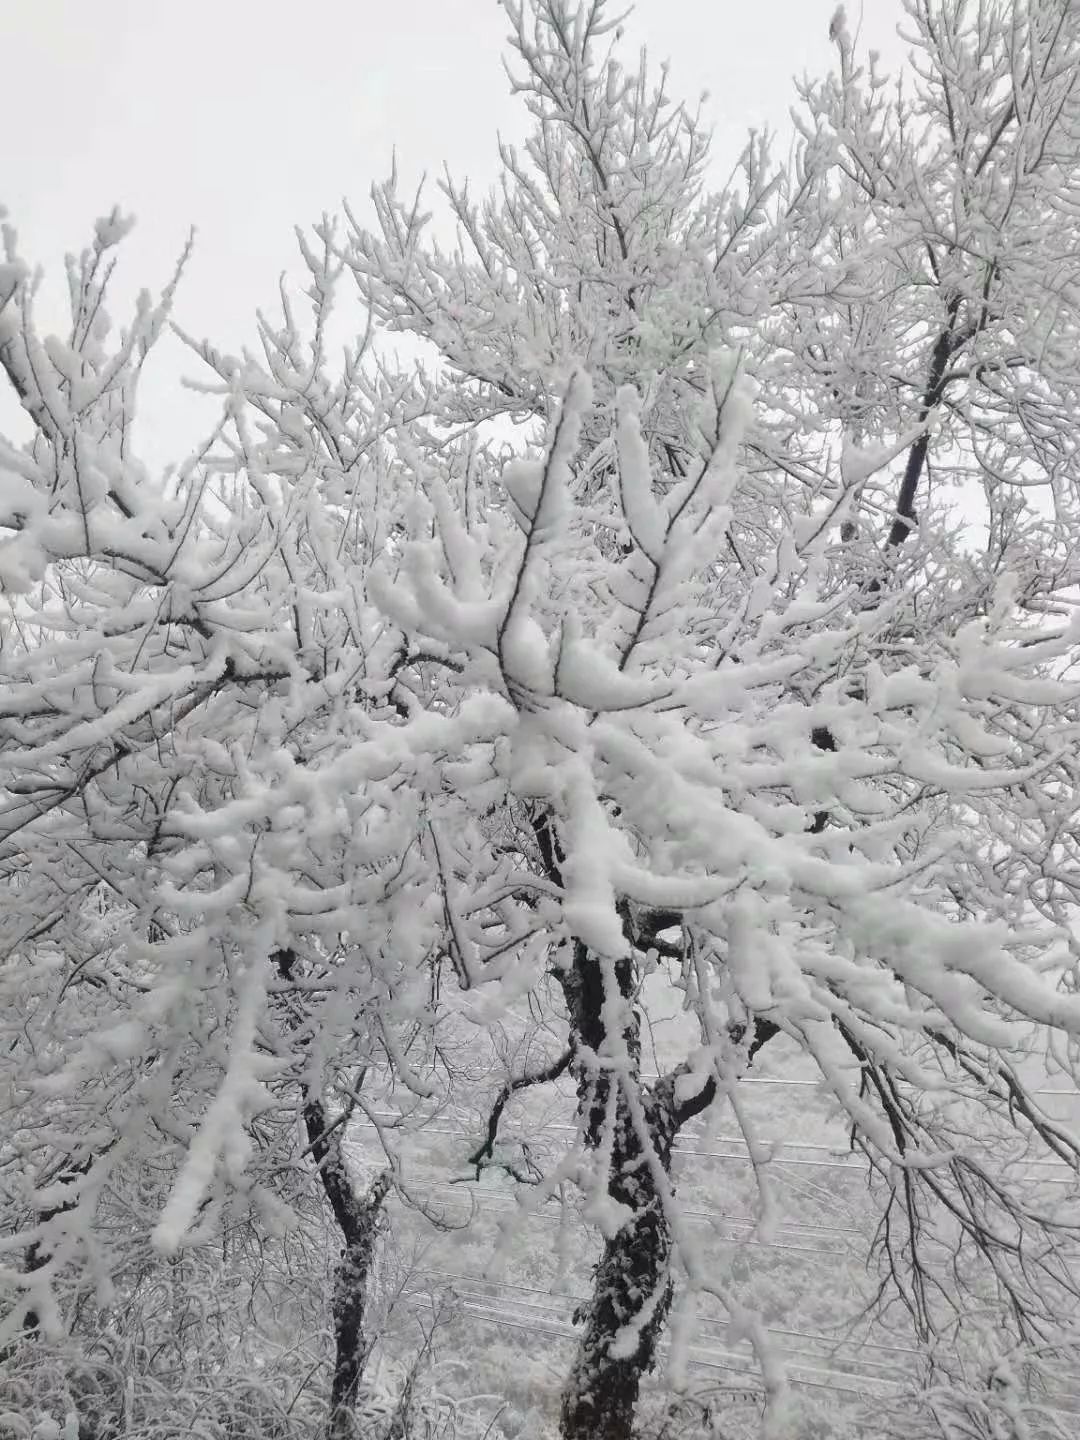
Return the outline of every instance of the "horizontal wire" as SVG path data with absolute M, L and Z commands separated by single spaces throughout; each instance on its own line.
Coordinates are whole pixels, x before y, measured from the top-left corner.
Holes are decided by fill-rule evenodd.
M 481 1308 L 464 1303 L 462 1310 L 471 1317 L 490 1324 L 569 1341 L 577 1341 L 577 1332 L 563 1327 L 538 1324 L 535 1319 L 520 1319 L 489 1307 Z M 879 1390 L 862 1389 L 836 1384 L 834 1379 L 850 1380 L 854 1378 L 845 1372 L 828 1370 L 824 1367 L 800 1364 L 797 1368 L 830 1378 L 826 1380 L 812 1380 L 800 1375 L 787 1376 L 787 1383 L 796 1388 L 811 1387 L 849 1394 L 862 1399 L 883 1399 L 890 1398 Z M 753 1380 L 757 1378 L 753 1370 L 744 1368 L 753 1361 L 722 1351 L 715 1351 L 705 1355 L 688 1353 L 686 1362 L 692 1366 L 722 1370 Z M 883 1377 L 870 1377 L 873 1385 L 892 1385 L 901 1388 L 901 1382 Z
M 859 1378 L 841 1370 L 836 1370 L 797 1359 L 794 1352 L 791 1357 L 796 1369 L 829 1377 L 829 1380 L 810 1380 L 804 1375 L 787 1375 L 787 1383 L 796 1388 L 811 1387 L 852 1395 L 864 1400 L 872 1399 L 881 1400 L 893 1398 L 886 1392 L 837 1384 L 836 1380 L 853 1380 Z M 483 1322 L 571 1341 L 577 1341 L 577 1332 L 562 1326 L 538 1324 L 534 1317 L 522 1317 L 511 1311 L 509 1315 L 492 1306 L 477 1307 L 465 1301 L 462 1306 L 462 1312 Z M 753 1369 L 746 1368 L 754 1363 L 752 1357 L 745 1357 L 725 1351 L 697 1352 L 687 1346 L 687 1363 L 691 1366 L 723 1370 L 753 1380 L 757 1378 Z M 903 1393 L 905 1382 L 898 1378 L 877 1375 L 867 1377 L 873 1385 L 888 1385 Z M 1074 1414 L 1075 1410 L 1052 1404 L 1042 1404 L 1041 1409 L 1057 1414 Z M 410 1291 L 404 1299 L 435 1299 L 432 1295 L 420 1296 Z M 865 1363 L 884 1369 L 884 1362 L 864 1361 L 851 1361 L 852 1364 Z M 1063 1395 L 1062 1399 L 1073 1401 L 1078 1397 Z M 810 1356 L 812 1362 L 824 1357 Z M 762 1389 L 759 1393 L 763 1399 L 766 1392 Z M 419 1306 L 409 1306 L 418 1311 Z
M 753 1217 L 728 1216 L 680 1205 L 680 1214 L 699 1219 L 714 1227 L 721 1226 L 753 1229 L 761 1223 Z M 784 1220 L 776 1222 L 774 1227 L 777 1232 L 812 1232 L 805 1238 L 814 1239 L 818 1233 L 853 1238 L 853 1226 L 834 1226 L 816 1225 Z M 479 1202 L 481 1208 L 510 1212 L 522 1210 L 514 1196 L 486 1191 Z M 457 1195 L 462 1194 L 461 1186 L 451 1181 L 428 1180 L 423 1188 L 429 1193 L 438 1190 Z M 830 1254 L 845 1254 L 845 1249 L 835 1250 L 817 1246 L 813 1253 Z M 538 1218 L 544 1218 L 544 1211 L 534 1211 Z M 769 1244 L 763 1241 L 752 1241 L 748 1239 L 745 1243 Z M 861 1238 L 868 1241 L 871 1237 L 863 1232 Z M 547 1219 L 561 1219 L 557 1216 L 546 1215 Z
M 565 1319 L 564 1313 L 552 1307 L 528 1301 L 515 1300 L 511 1297 L 505 1300 L 473 1291 L 456 1291 L 462 1302 L 485 1302 L 488 1309 L 504 1308 L 514 1315 L 517 1310 L 535 1311 L 545 1318 L 556 1322 Z M 827 1358 L 834 1360 L 838 1366 L 870 1366 L 876 1369 L 901 1369 L 893 1361 L 869 1359 L 861 1355 L 836 1353 L 827 1357 L 803 1350 L 787 1349 L 783 1358 L 798 1364 L 809 1363 L 812 1369 L 821 1360 Z M 702 1317 L 699 1323 L 713 1327 L 730 1328 L 730 1322 Z M 433 1298 L 429 1292 L 405 1291 L 405 1297 Z M 768 1334 L 793 1333 L 768 1329 Z M 872 1376 L 871 1379 L 888 1379 L 884 1376 Z M 439 1272 L 424 1271 L 429 1277 Z M 825 1344 L 832 1344 L 827 1338 L 822 1337 Z
M 797 1245 L 780 1242 L 763 1241 L 737 1236 L 714 1235 L 715 1242 L 722 1245 L 757 1248 L 835 1259 L 847 1259 L 851 1251 Z M 489 1198 L 485 1202 L 485 1209 L 505 1214 L 528 1214 L 528 1218 L 551 1224 L 562 1224 L 562 1216 L 543 1211 L 524 1212 L 511 1197 Z M 681 1213 L 684 1217 L 709 1226 L 724 1225 L 724 1221 L 705 1212 L 683 1208 Z M 450 1188 L 445 1184 L 437 1188 Z
M 423 1266 L 417 1273 L 424 1275 L 540 1295 L 549 1296 L 553 1299 L 564 1298 L 575 1303 L 589 1303 L 590 1297 L 577 1295 L 570 1292 L 555 1291 L 504 1280 L 488 1280 L 481 1276 L 456 1273 Z M 809 1332 L 766 1326 L 766 1333 L 809 1340 L 832 1346 L 843 1343 L 835 1337 Z M 862 1340 L 857 1342 L 860 1349 L 875 1349 L 890 1353 L 904 1353 L 918 1356 L 925 1354 L 920 1348 L 898 1344 L 888 1345 Z M 701 1316 L 704 1323 L 730 1327 L 731 1321 Z
M 870 1170 L 869 1164 L 860 1161 L 787 1159 L 781 1156 L 771 1154 L 758 1157 L 758 1164 L 769 1164 L 793 1168 L 821 1168 L 850 1171 L 855 1174 L 864 1175 Z M 750 1154 L 736 1154 L 693 1148 L 675 1142 L 673 1154 L 689 1154 L 697 1157 L 744 1164 L 752 1163 Z M 763 1141 L 762 1148 L 791 1148 L 830 1151 L 836 1147 L 811 1142 Z M 474 1132 L 443 1127 L 424 1126 L 424 1133 L 474 1141 L 478 1138 Z M 1034 1160 L 1030 1161 L 1015 1160 L 1008 1163 L 1030 1167 L 1071 1168 L 1063 1161 Z M 566 1130 L 575 1131 L 577 1127 L 561 1122 L 550 1122 L 537 1128 L 543 1133 L 554 1130 Z M 1071 1178 L 1044 1177 L 1039 1183 L 1060 1185 L 1073 1183 Z M 741 1137 L 720 1136 L 720 1143 L 748 1143 Z M 366 1127 L 375 1128 L 372 1120 L 364 1119 L 353 1122 Z M 389 1120 L 395 1117 L 379 1115 L 379 1120 Z

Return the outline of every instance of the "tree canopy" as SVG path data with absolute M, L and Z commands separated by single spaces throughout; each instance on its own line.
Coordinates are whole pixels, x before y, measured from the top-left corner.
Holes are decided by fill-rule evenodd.
M 679 1206 L 675 1138 L 690 1121 L 725 1113 L 744 1133 L 768 1223 L 771 1172 L 742 1100 L 746 1072 L 778 1038 L 804 1056 L 870 1175 L 880 1308 L 901 1304 L 931 1376 L 911 1405 L 944 1435 L 1050 1434 L 1067 1410 L 1040 1391 L 1043 1361 L 1075 1343 L 1079 1132 L 1039 1101 L 1047 1073 L 1076 1089 L 1080 1019 L 1075 922 L 1078 700 L 1075 238 L 1080 113 L 1077 14 L 1062 0 L 908 0 L 911 65 L 894 86 L 835 16 L 836 71 L 801 87 L 796 151 L 785 167 L 753 136 L 728 186 L 715 192 L 701 120 L 622 56 L 607 0 L 501 0 L 511 28 L 509 73 L 533 124 L 488 197 L 448 177 L 440 192 L 459 239 L 448 249 L 394 178 L 375 187 L 372 225 L 354 213 L 300 236 L 309 316 L 287 289 L 239 359 L 186 336 L 222 409 L 203 449 L 163 476 L 138 461 L 137 393 L 144 359 L 168 328 L 182 273 L 114 333 L 104 305 L 126 222 L 114 212 L 68 269 L 72 323 L 63 339 L 37 332 L 33 276 L 8 229 L 0 275 L 0 364 L 33 431 L 28 443 L 0 440 L 0 975 L 6 1117 L 1 1156 L 7 1359 L 76 1334 L 88 1311 L 120 1316 L 145 1277 L 233 1236 L 311 1235 L 321 1195 L 339 1232 L 327 1422 L 333 1440 L 355 1433 L 369 1268 L 386 1194 L 425 1211 L 399 1144 L 471 1081 L 466 1054 L 487 1053 L 504 1027 L 533 1036 L 532 1059 L 483 1090 L 484 1127 L 460 1156 L 477 1178 L 494 1165 L 520 1181 L 523 1215 L 573 1192 L 599 1253 L 560 1416 L 564 1437 L 630 1437 L 641 1383 L 670 1332 L 674 1376 L 701 1297 L 715 1297 L 755 1349 L 773 1433 L 801 1433 L 766 1326 L 702 1254 Z M 564 1083 L 574 1124 L 553 1158 L 503 1141 L 512 1097 Z M 972 1309 L 991 1315 L 1008 1362 L 962 1381 L 950 1369 Z M 682 1049 L 653 1077 L 642 1052 L 658 995 L 682 1010 Z M 369 1177 L 350 1171 L 347 1132 L 362 1117 L 377 1128 L 386 1170 Z M 340 358 L 328 338 L 358 293 L 357 339 Z M 395 363 L 382 339 L 406 331 L 426 358 Z

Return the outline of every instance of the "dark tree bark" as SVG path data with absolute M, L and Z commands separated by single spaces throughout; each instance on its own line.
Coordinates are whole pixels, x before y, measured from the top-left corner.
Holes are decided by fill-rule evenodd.
M 51 1184 L 74 1185 L 76 1181 L 87 1174 L 96 1156 L 92 1152 L 77 1160 L 72 1160 L 65 1165 L 59 1174 L 53 1177 Z M 31 1274 L 48 1264 L 52 1253 L 49 1244 L 36 1239 L 25 1251 L 23 1268 L 25 1274 Z M 77 1200 L 73 1199 L 36 1212 L 36 1219 L 40 1225 L 45 1225 L 75 1208 Z M 31 1306 L 25 1312 L 22 1322 L 22 1333 L 28 1337 L 38 1336 L 40 1328 L 40 1317 L 36 1309 Z M 112 1141 L 102 1149 L 101 1154 L 110 1149 L 116 1142 Z M 0 1364 L 4 1357 L 4 1352 L 0 1352 Z
M 360 1440 L 355 1405 L 367 1350 L 364 1321 L 379 1218 L 392 1178 L 389 1171 L 382 1172 L 363 1195 L 358 1192 L 349 1173 L 342 1145 L 343 1125 L 329 1121 L 321 1093 L 304 1081 L 302 1113 L 310 1150 L 322 1187 L 342 1236 L 343 1247 L 335 1273 L 331 1304 L 335 1344 L 327 1440 Z M 286 980 L 292 979 L 297 959 L 294 951 L 282 950 L 275 957 L 279 974 Z
M 594 1275 L 593 1293 L 583 1315 L 585 1327 L 562 1397 L 561 1430 L 564 1440 L 630 1440 L 642 1377 L 652 1369 L 672 1298 L 670 1223 L 654 1166 L 670 1178 L 673 1144 L 683 1125 L 706 1109 L 715 1096 L 715 1082 L 709 1081 L 696 1096 L 680 1103 L 675 1097 L 682 1072 L 676 1069 L 642 1092 L 645 1141 L 621 1096 L 618 1103 L 608 1194 L 635 1213 L 606 1243 Z M 757 1023 L 748 1053 L 748 1060 L 779 1030 L 769 1021 Z M 625 1333 L 637 1334 L 632 1349 L 623 1344 Z M 737 1044 L 743 1037 L 742 1027 L 734 1027 L 733 1039 Z M 586 1085 L 593 1092 L 603 1087 Z
M 641 1380 L 654 1364 L 657 1344 L 672 1299 L 669 1266 L 671 1243 L 670 1231 L 658 1197 L 654 1194 L 617 1236 L 607 1242 L 597 1268 L 584 1331 L 561 1400 L 561 1433 L 568 1440 L 630 1440 Z M 637 1342 L 629 1354 L 614 1353 L 614 1342 L 627 1325 L 639 1320 L 645 1307 L 652 1307 L 637 1334 Z
M 562 1396 L 561 1429 L 566 1440 L 626 1440 L 631 1435 L 641 1380 L 655 1362 L 657 1344 L 670 1307 L 672 1287 L 669 1268 L 671 1249 L 670 1224 L 647 1151 L 620 1095 L 608 1193 L 633 1211 L 633 1217 L 605 1243 L 594 1276 L 592 1297 L 582 1316 L 586 1325 Z M 672 1144 L 678 1127 L 675 1105 L 664 1102 L 662 1081 L 646 1098 L 645 1109 L 649 1141 L 664 1172 L 669 1174 Z M 629 1348 L 618 1344 L 620 1336 L 631 1326 L 636 1330 L 636 1343 Z
M 970 333 L 956 333 L 961 299 L 957 296 L 948 302 L 946 323 L 936 340 L 931 354 L 929 368 L 920 406 L 919 422 L 925 422 L 933 409 L 941 400 L 945 390 L 950 358 L 971 338 Z M 917 523 L 915 500 L 919 483 L 929 450 L 930 435 L 925 430 L 913 444 L 908 456 L 897 500 L 896 511 L 886 539 L 886 547 L 893 548 L 903 544 Z
M 561 1401 L 561 1432 L 565 1440 L 631 1440 L 641 1381 L 653 1366 L 672 1297 L 670 1267 L 672 1236 L 663 1191 L 668 1188 L 674 1142 L 683 1125 L 705 1110 L 715 1097 L 715 1082 L 710 1080 L 690 1099 L 677 1098 L 683 1068 L 669 1073 L 647 1088 L 639 1083 L 641 1014 L 633 1004 L 637 975 L 634 953 L 648 949 L 661 930 L 680 923 L 677 915 L 653 915 L 637 934 L 627 911 L 622 918 L 630 952 L 614 964 L 615 979 L 626 1016 L 622 1039 L 634 1072 L 628 1080 L 640 1096 L 644 1123 L 635 1124 L 624 1088 L 614 1096 L 614 1123 L 607 1193 L 633 1213 L 616 1234 L 606 1240 L 594 1276 L 592 1296 L 579 1315 L 585 1325 Z M 604 971 L 599 959 L 580 941 L 574 942 L 570 965 L 556 973 L 566 1003 L 570 1028 L 572 1064 L 587 1141 L 594 1147 L 600 1144 L 612 1105 L 611 1087 L 621 1082 L 586 1058 L 600 1051 L 607 1039 Z M 534 823 L 542 860 L 551 879 L 560 884 L 561 850 L 548 817 L 539 815 Z M 771 1021 L 756 1021 L 747 1055 L 749 1059 L 779 1031 Z M 745 1039 L 745 1026 L 731 1027 L 733 1043 Z
M 335 1139 L 332 1146 L 338 1151 L 339 1162 L 320 1171 L 327 1194 L 334 1193 L 343 1204 L 331 1200 L 345 1243 L 335 1274 L 332 1303 L 335 1339 L 335 1354 L 327 1435 L 329 1440 L 359 1440 L 356 1416 L 356 1400 L 367 1350 L 364 1320 L 368 1296 L 368 1286 L 380 1211 L 390 1184 L 390 1173 L 383 1172 L 363 1196 L 357 1194 L 340 1159 L 340 1143 Z M 349 1188 L 344 1192 L 339 1191 L 339 1181 Z M 327 1184 L 327 1174 L 336 1177 Z

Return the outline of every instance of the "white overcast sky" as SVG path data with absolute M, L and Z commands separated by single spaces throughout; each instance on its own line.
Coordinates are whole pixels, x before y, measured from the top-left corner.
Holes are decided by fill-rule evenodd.
M 254 307 L 273 304 L 278 275 L 293 266 L 293 227 L 338 209 L 343 195 L 364 214 L 370 184 L 386 175 L 395 145 L 403 183 L 449 168 L 483 188 L 495 177 L 497 131 L 518 138 L 526 126 L 520 101 L 512 99 L 500 60 L 509 26 L 497 0 L 142 0 L 3 0 L 1 31 L 6 122 L 0 129 L 0 202 L 19 231 L 23 256 L 57 282 L 63 253 L 83 248 L 94 219 L 116 204 L 137 217 L 137 230 L 124 247 L 123 295 L 165 283 L 192 224 L 198 229 L 197 247 L 174 312 L 186 329 L 233 351 L 252 338 Z M 794 74 L 822 74 L 833 62 L 827 33 L 836 0 L 638 0 L 626 28 L 630 59 L 644 41 L 652 63 L 671 60 L 671 93 L 692 100 L 708 89 L 705 113 L 715 128 L 716 179 L 730 167 L 750 126 L 787 133 Z M 144 457 L 158 463 L 195 442 L 190 406 L 170 404 L 162 378 L 175 368 L 166 356 L 143 403 Z M 906 49 L 896 37 L 900 0 L 849 0 L 849 23 L 893 65 Z M 44 327 L 59 328 L 58 287 L 44 292 Z M 0 424 L 11 412 L 0 403 Z

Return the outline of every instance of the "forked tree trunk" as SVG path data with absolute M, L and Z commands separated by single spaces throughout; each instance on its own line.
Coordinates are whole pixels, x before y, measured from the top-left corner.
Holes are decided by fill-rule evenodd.
M 624 1096 L 618 1098 L 607 1193 L 633 1213 L 619 1231 L 606 1241 L 595 1272 L 591 1299 L 583 1314 L 585 1326 L 561 1399 L 562 1440 L 631 1440 L 642 1378 L 653 1368 L 672 1297 L 671 1261 L 672 1235 L 664 1198 L 674 1193 L 670 1180 L 674 1141 L 683 1126 L 706 1109 L 716 1094 L 711 1079 L 693 1097 L 678 1099 L 682 1067 L 666 1074 L 647 1089 L 631 1076 L 639 1094 L 641 1122 L 635 1127 Z M 563 976 L 563 988 L 586 1043 L 596 1051 L 601 1016 L 594 1008 L 583 1014 L 581 1003 L 597 1001 L 599 965 L 583 946 L 577 946 L 573 968 Z M 578 1073 L 579 1095 L 590 1141 L 599 1143 L 612 1078 L 583 1068 Z M 747 1054 L 748 1062 L 778 1030 L 772 1022 L 758 1020 Z M 615 968 L 623 999 L 632 997 L 633 973 L 630 962 Z M 634 1010 L 626 1047 L 635 1065 L 639 1058 L 639 1017 Z M 730 1030 L 734 1044 L 744 1039 L 745 1029 L 739 1024 Z
M 679 1083 L 687 1067 L 677 1068 L 647 1087 L 640 1083 L 641 1016 L 635 1002 L 639 973 L 638 960 L 655 942 L 658 934 L 681 923 L 679 915 L 654 913 L 643 928 L 636 928 L 627 906 L 621 913 L 629 952 L 606 968 L 581 940 L 574 941 L 568 962 L 555 971 L 567 1008 L 573 1065 L 586 1140 L 595 1149 L 607 1138 L 612 1146 L 607 1192 L 633 1214 L 606 1243 L 594 1275 L 593 1294 L 583 1313 L 584 1329 L 561 1399 L 562 1440 L 630 1440 L 642 1377 L 652 1368 L 671 1301 L 671 1230 L 662 1192 L 661 1177 L 670 1177 L 673 1143 L 682 1126 L 706 1109 L 716 1094 L 711 1079 L 693 1097 L 679 1098 Z M 605 989 L 604 971 L 614 975 L 623 1027 L 620 1044 L 633 1072 L 625 1079 L 636 1091 L 643 1123 L 635 1126 L 624 1091 L 615 1098 L 614 1136 L 605 1136 L 614 1076 L 579 1057 L 611 1053 L 607 1023 L 613 1009 Z M 532 820 L 541 858 L 549 879 L 561 886 L 562 849 L 550 817 L 542 811 Z M 757 1020 L 747 1054 L 748 1061 L 779 1030 L 771 1021 Z M 733 1025 L 728 1032 L 736 1045 L 745 1038 L 745 1026 Z
M 672 1071 L 641 1095 L 649 1147 L 645 1147 L 621 1105 L 612 1153 L 608 1193 L 635 1213 L 605 1245 L 595 1272 L 592 1295 L 583 1315 L 585 1326 L 561 1401 L 561 1433 L 565 1440 L 631 1440 L 642 1378 L 653 1368 L 672 1297 L 670 1266 L 672 1242 L 669 1220 L 653 1166 L 670 1178 L 674 1141 L 683 1125 L 707 1108 L 716 1094 L 712 1081 L 690 1100 L 676 1099 L 680 1071 Z M 748 1061 L 779 1030 L 770 1022 L 758 1021 L 748 1052 Z M 734 1027 L 732 1039 L 742 1040 L 742 1027 Z

